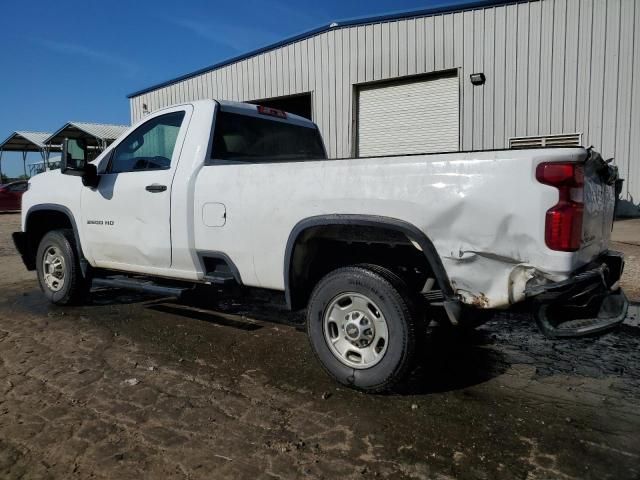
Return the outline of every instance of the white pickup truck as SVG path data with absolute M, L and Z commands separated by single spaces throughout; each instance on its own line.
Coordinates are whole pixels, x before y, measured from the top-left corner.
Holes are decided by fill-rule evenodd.
M 22 230 L 13 237 L 28 269 L 36 269 L 42 291 L 54 304 L 80 302 L 93 283 L 172 293 L 194 283 L 230 283 L 282 291 L 291 309 L 307 308 L 307 329 L 312 349 L 327 372 L 340 382 L 365 391 L 382 391 L 403 379 L 432 319 L 457 325 L 470 321 L 482 309 L 503 309 L 524 301 L 533 302 L 542 331 L 551 336 L 573 336 L 606 330 L 624 320 L 628 303 L 618 284 L 624 262 L 621 254 L 608 250 L 614 210 L 616 170 L 591 149 L 573 148 L 463 152 L 328 160 L 320 134 L 314 122 L 272 108 L 222 101 L 205 100 L 154 111 L 93 160 L 92 150 L 75 139 L 65 141 L 62 169 L 34 176 L 23 199 Z

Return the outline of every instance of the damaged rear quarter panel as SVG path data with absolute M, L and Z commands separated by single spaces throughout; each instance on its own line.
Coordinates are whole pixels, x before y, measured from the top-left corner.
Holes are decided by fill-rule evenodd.
M 292 231 L 302 220 L 316 216 L 337 215 L 358 215 L 401 220 L 418 228 L 431 240 L 442 262 L 452 286 L 463 301 L 485 308 L 503 307 L 521 298 L 527 274 L 566 277 L 575 267 L 575 255 L 548 250 L 544 242 L 545 212 L 558 201 L 558 189 L 538 183 L 534 176 L 537 164 L 544 161 L 579 160 L 586 156 L 585 149 L 570 149 L 464 152 L 310 162 L 245 164 L 203 169 L 196 182 L 195 211 L 201 211 L 201 202 L 209 201 L 212 192 L 227 206 L 227 223 L 215 234 L 215 250 L 225 252 L 240 269 L 244 284 L 284 291 L 285 246 Z M 211 250 L 211 235 L 198 219 L 195 223 L 195 249 Z M 253 259 L 247 256 L 245 251 L 253 251 Z
M 546 211 L 558 201 L 557 190 L 541 184 L 535 178 L 535 168 L 541 162 L 563 160 L 581 160 L 586 153 L 581 149 L 492 152 L 492 159 L 483 158 L 487 152 L 465 154 L 467 158 L 443 163 L 441 177 L 443 181 L 440 187 L 447 201 L 425 229 L 440 254 L 454 289 L 463 302 L 482 308 L 503 308 L 524 298 L 524 289 L 528 280 L 535 277 L 552 280 L 564 279 L 576 266 L 576 254 L 552 251 L 545 246 L 544 235 Z

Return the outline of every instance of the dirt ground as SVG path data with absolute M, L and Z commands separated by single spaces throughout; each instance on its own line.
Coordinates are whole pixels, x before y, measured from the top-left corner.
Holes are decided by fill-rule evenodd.
M 553 342 L 541 336 L 528 313 L 499 315 L 471 335 L 444 333 L 425 351 L 422 363 L 406 386 L 391 395 L 364 395 L 336 386 L 314 362 L 297 314 L 287 313 L 265 296 L 249 300 L 210 295 L 195 307 L 165 299 L 107 290 L 95 292 L 89 306 L 60 308 L 48 304 L 38 290 L 34 274 L 24 270 L 10 243 L 9 233 L 19 228 L 19 215 L 0 215 L 0 478 L 237 479 L 297 478 L 562 479 L 640 479 L 640 290 L 640 247 L 629 242 L 614 245 L 627 253 L 629 263 L 623 285 L 635 302 L 624 325 L 618 331 L 595 338 Z

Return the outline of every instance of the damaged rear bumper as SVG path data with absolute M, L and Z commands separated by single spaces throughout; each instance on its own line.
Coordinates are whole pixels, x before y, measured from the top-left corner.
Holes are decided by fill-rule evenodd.
M 530 286 L 525 291 L 526 297 L 534 299 L 538 306 L 536 315 L 538 324 L 545 335 L 554 338 L 583 336 L 603 332 L 615 327 L 625 319 L 628 307 L 628 300 L 618 285 L 624 266 L 624 258 L 621 253 L 609 251 L 603 254 L 595 261 L 583 267 L 567 279 L 559 282 Z

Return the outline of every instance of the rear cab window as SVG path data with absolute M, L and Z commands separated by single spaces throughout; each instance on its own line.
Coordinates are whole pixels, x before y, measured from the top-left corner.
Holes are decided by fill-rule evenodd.
M 326 160 L 326 154 L 320 133 L 315 125 L 311 123 L 307 125 L 292 122 L 268 115 L 251 115 L 219 110 L 216 115 L 213 144 L 211 159 L 250 163 L 319 160 Z

